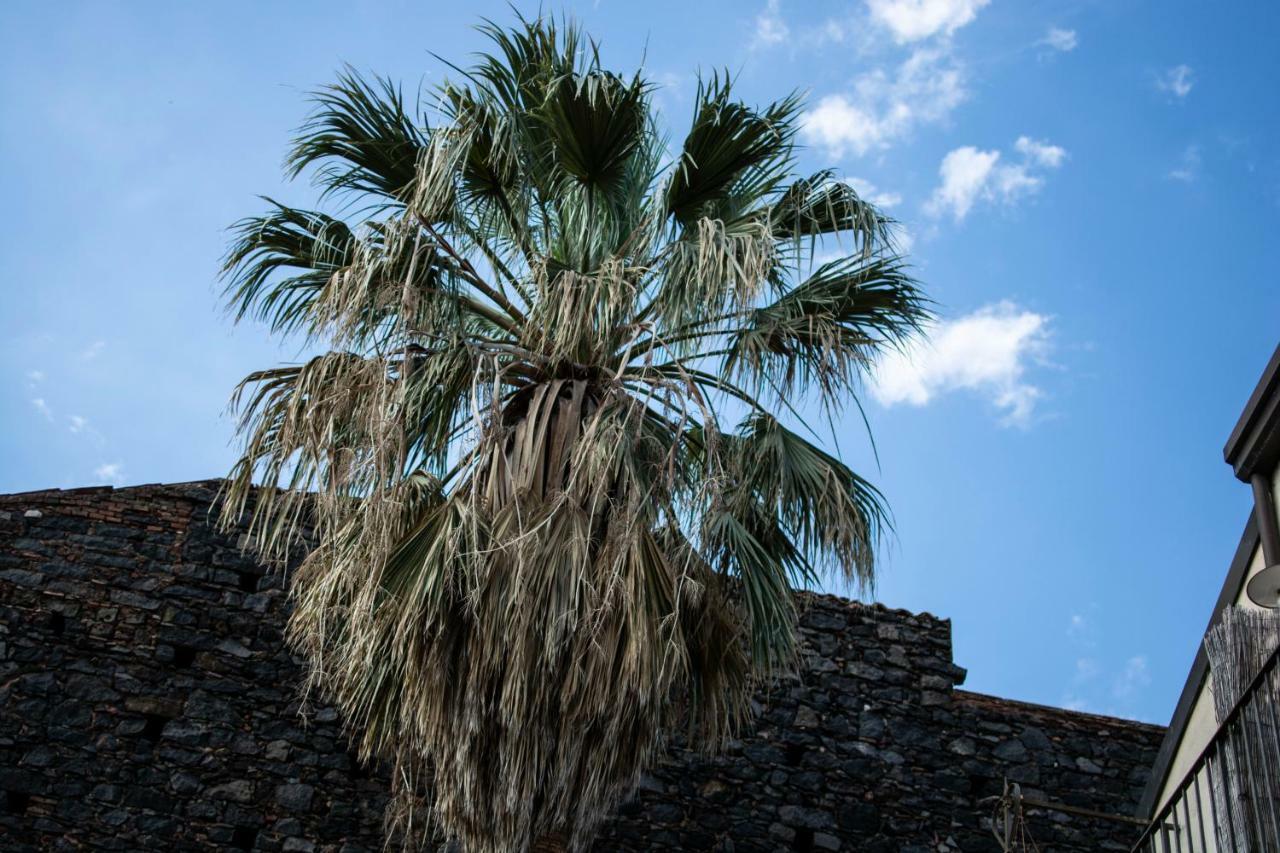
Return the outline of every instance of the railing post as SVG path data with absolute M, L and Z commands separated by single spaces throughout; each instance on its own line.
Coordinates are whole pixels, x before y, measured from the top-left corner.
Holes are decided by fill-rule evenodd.
M 1208 846 L 1205 833 L 1205 815 L 1200 791 L 1201 787 L 1201 778 L 1198 773 L 1195 777 L 1194 787 L 1197 810 L 1197 826 L 1199 833 L 1201 851 L 1208 853 Z M 1210 802 L 1212 805 L 1212 789 L 1210 792 Z M 1215 849 L 1216 847 L 1216 832 L 1215 834 Z
M 1261 745 L 1264 750 L 1269 748 L 1274 759 L 1280 765 L 1280 717 L 1277 712 L 1277 697 L 1280 697 L 1280 676 L 1274 666 L 1267 676 L 1266 683 L 1267 688 L 1266 695 L 1269 699 L 1265 704 L 1271 721 L 1270 732 L 1270 747 L 1265 744 Z M 1272 780 L 1272 786 L 1280 787 L 1280 766 L 1278 766 L 1276 776 Z M 1269 792 L 1274 805 L 1275 798 L 1280 796 L 1280 790 L 1273 790 Z M 1280 843 L 1280 834 L 1276 840 Z
M 1188 800 L 1185 790 L 1180 798 L 1183 815 L 1182 830 L 1180 830 L 1180 837 L 1184 829 L 1189 853 L 1195 853 L 1194 837 L 1191 828 L 1191 821 Z
M 1150 823 L 1133 850 L 1169 853 L 1194 853 L 1211 849 L 1204 825 L 1209 822 L 1215 853 L 1263 853 L 1280 848 L 1280 707 L 1280 649 L 1275 649 L 1223 719 L 1207 745 Z M 1200 785 L 1207 785 L 1209 812 L 1206 816 Z M 1196 815 L 1193 830 L 1190 797 L 1195 796 Z
M 1244 754 L 1244 777 L 1241 781 L 1241 802 L 1249 814 L 1254 835 L 1250 840 L 1249 848 L 1251 852 L 1256 847 L 1260 848 L 1263 838 L 1262 826 L 1258 806 L 1253 800 L 1252 781 L 1255 774 L 1246 735 L 1244 721 L 1247 706 L 1241 706 L 1235 723 L 1236 737 L 1229 737 L 1235 744 L 1237 751 Z
M 1223 793 L 1224 813 L 1226 819 L 1231 853 L 1238 853 L 1237 838 L 1231 798 L 1231 789 L 1229 777 L 1224 771 L 1223 765 L 1227 763 L 1226 752 L 1219 747 L 1214 747 L 1217 758 L 1215 764 L 1217 765 Z
M 1251 795 L 1257 811 L 1262 812 L 1261 801 L 1265 799 L 1270 828 L 1270 840 L 1273 846 L 1280 838 L 1280 825 L 1277 821 L 1273 784 L 1277 777 L 1274 760 L 1269 754 L 1264 741 L 1261 718 L 1262 712 L 1259 706 L 1265 702 L 1265 690 L 1254 694 L 1253 700 L 1245 707 L 1242 715 L 1247 723 L 1251 710 L 1255 738 L 1250 751 L 1256 753 L 1259 773 L 1251 779 Z M 1246 738 L 1246 749 L 1250 746 Z

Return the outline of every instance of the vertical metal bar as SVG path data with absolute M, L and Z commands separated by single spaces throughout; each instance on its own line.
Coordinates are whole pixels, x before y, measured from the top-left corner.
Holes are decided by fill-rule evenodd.
M 1191 832 L 1191 826 L 1190 813 L 1189 809 L 1187 791 L 1184 789 L 1179 796 L 1183 813 L 1182 827 L 1179 831 L 1180 835 L 1185 833 L 1187 837 L 1187 846 L 1189 853 L 1195 853 L 1193 836 Z
M 1277 715 L 1276 698 L 1280 690 L 1277 681 L 1277 667 L 1273 664 L 1267 677 L 1268 687 L 1264 697 L 1272 722 L 1271 732 L 1273 747 L 1273 754 L 1280 760 L 1280 719 Z
M 1265 813 L 1267 817 L 1270 833 L 1267 837 L 1258 839 L 1264 848 L 1273 847 L 1280 839 L 1280 820 L 1277 815 L 1272 781 L 1277 778 L 1275 771 L 1275 763 L 1265 746 L 1260 705 L 1265 699 L 1265 691 L 1259 688 L 1249 698 L 1241 713 L 1247 718 L 1252 711 L 1253 727 L 1256 739 L 1252 744 L 1260 775 L 1253 778 L 1251 786 L 1254 790 L 1254 803 L 1261 817 L 1264 811 L 1262 801 L 1265 800 Z M 1265 687 L 1266 683 L 1265 679 L 1260 687 Z
M 1255 848 L 1263 837 L 1260 819 L 1259 810 L 1253 801 L 1252 794 L 1252 781 L 1255 772 L 1248 748 L 1247 738 L 1240 714 L 1232 724 L 1238 733 L 1233 739 L 1229 730 L 1228 737 L 1237 743 L 1237 751 L 1244 754 L 1244 764 L 1242 784 L 1242 800 L 1251 818 L 1252 830 L 1254 834 L 1250 841 L 1249 848 Z
M 1183 791 L 1179 791 L 1174 794 L 1174 799 L 1170 802 L 1169 814 L 1172 819 L 1173 825 L 1172 833 L 1174 842 L 1174 848 L 1177 853 L 1182 853 L 1181 836 L 1183 827 L 1179 824 L 1177 816 L 1177 807 L 1180 800 L 1182 800 Z
M 1238 853 L 1234 824 L 1231 812 L 1230 792 L 1227 782 L 1227 777 L 1221 765 L 1225 762 L 1224 753 L 1220 750 L 1219 745 L 1211 743 L 1210 747 L 1215 757 L 1213 764 L 1217 768 L 1220 783 L 1216 788 L 1212 784 L 1212 774 L 1211 778 L 1211 796 L 1217 797 L 1215 792 L 1219 790 L 1223 792 L 1224 816 L 1226 820 L 1227 837 L 1231 853 Z M 1217 826 L 1216 803 L 1215 798 L 1213 807 L 1215 814 L 1215 827 Z
M 1195 796 L 1198 820 L 1197 818 L 1197 824 L 1200 841 L 1200 848 L 1204 853 L 1208 853 L 1208 846 L 1205 833 L 1205 815 L 1200 791 L 1202 775 L 1197 773 L 1195 780 Z M 1212 804 L 1212 788 L 1210 791 L 1210 801 Z M 1205 767 L 1206 771 L 1208 767 L 1207 754 Z
M 1270 781 L 1267 793 L 1273 807 L 1275 806 L 1275 799 L 1280 796 L 1280 759 L 1280 721 L 1277 717 L 1276 699 L 1278 692 L 1276 659 L 1273 657 L 1269 662 L 1270 669 L 1264 681 L 1264 690 L 1260 691 L 1259 701 L 1266 708 L 1271 724 L 1269 728 L 1270 738 L 1270 745 L 1264 742 L 1260 746 L 1263 750 L 1268 750 L 1275 763 L 1276 775 Z M 1280 845 L 1280 836 L 1273 840 Z
M 1244 781 L 1255 818 L 1258 835 L 1255 841 L 1262 846 L 1267 830 L 1267 820 L 1261 800 L 1258 796 L 1257 784 L 1260 777 L 1265 774 L 1265 770 L 1259 763 L 1260 757 L 1254 748 L 1254 735 L 1250 726 L 1251 721 L 1249 712 L 1253 696 L 1245 696 L 1239 704 L 1238 719 L 1242 735 L 1241 742 L 1246 755 L 1246 761 L 1249 769 L 1248 776 Z
M 1257 709 L 1254 700 L 1256 696 L 1251 696 L 1246 704 L 1241 710 L 1241 717 L 1249 734 L 1245 741 L 1256 771 L 1249 781 L 1252 801 L 1259 816 L 1260 827 L 1263 834 L 1258 841 L 1265 847 L 1269 839 L 1274 838 L 1276 830 L 1273 824 L 1273 815 L 1269 797 L 1266 796 L 1266 780 L 1270 778 L 1269 761 L 1259 748 L 1262 733 L 1258 725 Z

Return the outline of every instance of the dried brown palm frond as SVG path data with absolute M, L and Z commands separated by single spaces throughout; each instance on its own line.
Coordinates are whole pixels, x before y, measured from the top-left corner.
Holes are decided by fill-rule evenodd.
M 289 161 L 293 172 L 313 171 L 324 193 L 359 196 L 360 223 L 281 206 L 238 224 L 226 267 L 230 307 L 327 352 L 303 364 L 251 374 L 236 394 L 245 448 L 229 479 L 225 518 L 248 512 L 258 547 L 279 558 L 306 533 L 315 544 L 292 579 L 291 640 L 309 659 L 310 686 L 339 705 L 364 757 L 394 766 L 394 812 L 411 844 L 439 830 L 473 853 L 527 850 L 538 838 L 561 837 L 583 850 L 610 809 L 631 790 L 676 726 L 712 750 L 742 722 L 753 682 L 793 663 L 796 641 L 792 589 L 830 575 L 870 585 L 886 514 L 878 491 L 800 433 L 797 409 L 808 398 L 831 410 L 849 400 L 877 354 L 918 330 L 925 302 L 891 243 L 890 221 L 829 174 L 794 175 L 795 97 L 758 110 L 734 99 L 730 80 L 717 76 L 700 88 L 691 127 L 670 166 L 644 79 L 610 73 L 577 31 L 540 18 L 508 30 L 486 24 L 495 51 L 441 90 L 433 110 L 407 107 L 398 87 L 346 73 L 321 93 Z M 819 240 L 843 235 L 851 255 L 801 273 Z

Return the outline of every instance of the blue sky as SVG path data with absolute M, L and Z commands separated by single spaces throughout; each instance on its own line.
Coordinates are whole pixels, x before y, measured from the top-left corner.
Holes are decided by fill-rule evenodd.
M 678 133 L 688 121 L 697 71 L 728 67 L 753 102 L 807 90 L 804 164 L 835 167 L 903 220 L 915 267 L 941 309 L 933 347 L 885 365 L 865 396 L 880 455 L 878 471 L 856 418 L 842 428 L 842 452 L 884 487 L 896 513 L 897 537 L 886 551 L 877 599 L 953 619 L 956 657 L 975 691 L 1167 722 L 1251 503 L 1220 458 L 1222 443 L 1277 341 L 1280 196 L 1279 5 L 1181 2 L 944 0 L 598 3 L 563 6 L 603 42 L 605 59 L 621 70 L 642 64 L 663 87 L 658 101 Z M 231 386 L 249 370 L 289 358 L 258 326 L 231 327 L 220 311 L 215 274 L 230 222 L 259 211 L 258 193 L 310 207 L 315 193 L 306 183 L 282 184 L 280 164 L 310 88 L 328 82 L 343 61 L 418 86 L 442 80 L 433 51 L 458 62 L 483 45 L 471 26 L 480 14 L 510 20 L 504 3 L 5 3 L 0 12 L 0 431 L 0 491 L 189 480 L 223 474 L 233 457 L 225 405 Z

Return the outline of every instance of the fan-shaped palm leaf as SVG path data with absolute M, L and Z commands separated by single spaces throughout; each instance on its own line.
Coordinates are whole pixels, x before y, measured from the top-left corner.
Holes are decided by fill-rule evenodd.
M 470 853 L 525 850 L 538 838 L 559 837 L 584 850 L 607 812 L 632 788 L 677 725 L 710 750 L 746 719 L 752 685 L 787 668 L 796 654 L 793 589 L 832 575 L 868 586 L 887 516 L 880 492 L 798 431 L 804 401 L 831 408 L 849 399 L 878 354 L 915 331 L 926 304 L 889 242 L 889 219 L 828 174 L 797 176 L 792 152 L 797 98 L 757 108 L 738 101 L 726 76 L 700 86 L 693 122 L 672 165 L 663 168 L 665 140 L 642 77 L 612 74 L 575 28 L 538 18 L 507 29 L 485 24 L 495 50 L 442 86 L 427 126 L 388 81 L 367 82 L 349 70 L 323 92 L 290 157 L 291 173 L 314 169 L 324 195 L 360 199 L 355 223 L 283 206 L 237 224 L 226 267 L 228 301 L 237 318 L 252 317 L 328 350 L 305 363 L 251 374 L 236 395 L 245 449 L 228 482 L 225 518 L 245 513 L 264 553 L 281 558 L 308 533 L 312 548 L 292 579 L 291 639 L 310 661 L 310 685 L 338 703 L 364 758 L 381 757 L 394 765 L 394 813 L 410 843 L 439 831 Z M 800 276 L 816 239 L 847 239 L 852 255 Z

